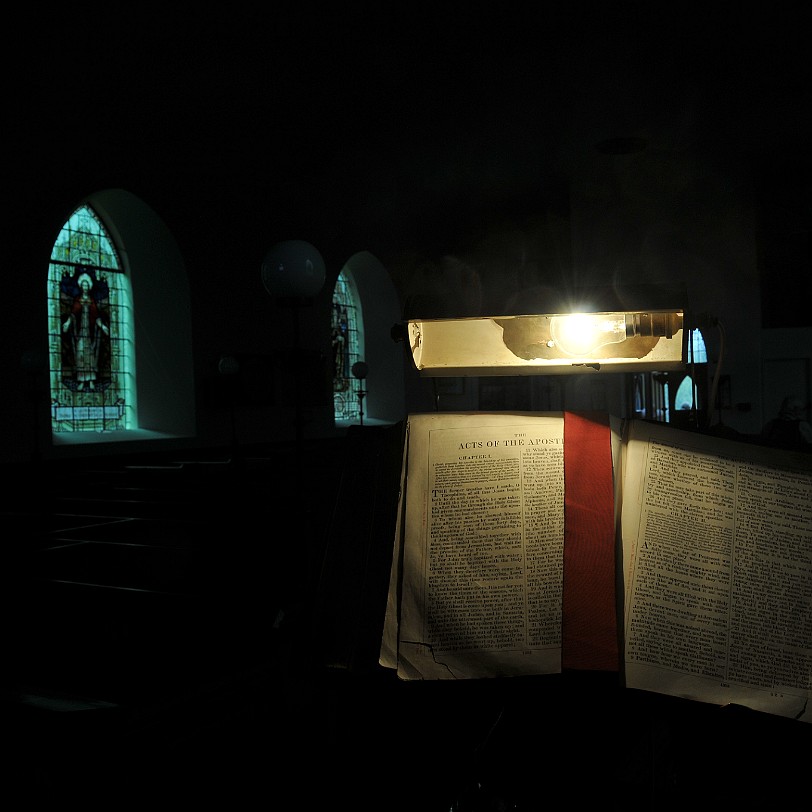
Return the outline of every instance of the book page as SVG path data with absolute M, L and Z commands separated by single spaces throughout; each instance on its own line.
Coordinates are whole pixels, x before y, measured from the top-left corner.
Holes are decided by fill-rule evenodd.
M 625 682 L 627 686 L 720 705 L 732 704 L 812 722 L 809 700 L 812 689 L 812 455 L 790 452 L 683 431 L 634 420 L 628 426 L 625 448 L 622 519 L 625 606 L 624 633 Z
M 561 621 L 564 527 L 563 414 L 426 413 L 409 416 L 401 597 L 398 634 L 398 675 L 404 679 L 452 679 L 554 673 L 561 671 Z

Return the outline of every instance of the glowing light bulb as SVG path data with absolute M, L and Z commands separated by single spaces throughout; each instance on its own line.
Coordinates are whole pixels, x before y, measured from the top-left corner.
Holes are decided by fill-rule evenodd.
M 550 332 L 555 343 L 562 352 L 574 356 L 584 356 L 605 345 L 626 341 L 627 336 L 626 314 L 572 314 L 552 317 L 550 321 Z

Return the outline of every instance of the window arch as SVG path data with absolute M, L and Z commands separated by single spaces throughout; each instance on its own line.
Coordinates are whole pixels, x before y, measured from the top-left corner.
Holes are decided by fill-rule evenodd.
M 704 408 L 702 401 L 702 396 L 693 375 L 689 373 L 685 375 L 675 391 L 674 412 L 695 412 Z M 699 329 L 692 329 L 689 335 L 690 339 L 688 346 L 688 363 L 689 369 L 694 369 L 694 364 L 707 364 L 707 353 L 703 337 Z
M 130 280 L 120 258 L 120 253 L 98 213 L 89 204 L 83 204 L 74 211 L 62 227 L 52 248 L 48 274 L 48 313 L 51 425 L 54 435 L 69 432 L 96 432 L 126 430 L 136 427 L 132 303 Z
M 364 329 L 362 309 L 357 287 L 351 271 L 345 266 L 339 274 L 333 292 L 331 329 L 333 356 L 333 392 L 334 418 L 336 422 L 345 422 L 354 420 L 359 414 L 359 401 L 357 395 L 360 384 L 351 372 L 353 364 L 364 359 Z
M 674 407 L 675 411 L 684 411 L 696 409 L 697 404 L 694 383 L 693 379 L 691 375 L 685 375 L 676 390 Z
M 688 363 L 707 363 L 707 354 L 704 339 L 699 329 L 693 329 L 690 333 L 690 341 L 688 347 Z
M 705 400 L 707 396 L 707 383 L 704 378 L 707 361 L 707 353 L 704 339 L 699 329 L 693 329 L 689 334 L 687 367 L 689 371 L 664 373 L 658 372 L 634 376 L 632 393 L 633 403 L 632 407 L 634 415 L 662 422 L 683 425 L 688 425 L 696 419 L 696 414 L 705 410 Z

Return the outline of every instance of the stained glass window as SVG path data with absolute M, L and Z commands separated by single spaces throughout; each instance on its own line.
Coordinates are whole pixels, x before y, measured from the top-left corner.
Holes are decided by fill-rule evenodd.
M 351 421 L 359 417 L 359 401 L 357 393 L 361 383 L 352 375 L 352 366 L 356 361 L 363 360 L 363 321 L 360 300 L 351 273 L 346 268 L 340 272 L 333 292 L 332 305 L 332 329 L 334 417 L 336 421 Z
M 701 374 L 696 379 L 690 374 L 668 373 L 649 373 L 649 384 L 650 404 L 646 402 L 646 383 L 642 376 L 635 376 L 633 394 L 634 400 L 633 409 L 636 416 L 645 417 L 664 422 L 671 422 L 675 412 L 694 412 L 702 409 L 705 390 L 699 383 Z M 707 364 L 707 353 L 705 343 L 700 330 L 694 329 L 689 333 L 688 350 L 688 365 L 691 370 L 694 364 Z M 668 390 L 674 391 L 674 400 L 672 405 Z
M 675 410 L 684 411 L 702 409 L 699 390 L 692 376 L 688 373 L 681 381 L 676 391 L 674 406 Z M 707 353 L 703 337 L 699 329 L 692 329 L 689 334 L 688 355 L 689 366 L 693 364 L 707 364 Z
M 689 332 L 690 340 L 688 348 L 689 354 L 688 363 L 707 363 L 707 354 L 704 339 L 699 329 L 694 329 Z
M 674 406 L 675 410 L 689 410 L 694 409 L 698 406 L 696 390 L 693 379 L 690 375 L 686 375 L 680 383 L 676 392 Z
M 134 347 L 132 337 L 132 311 L 130 282 L 113 241 L 97 213 L 89 205 L 83 205 L 74 212 L 63 226 L 53 247 L 48 272 L 48 316 L 52 431 L 56 433 L 84 431 L 101 432 L 135 428 Z

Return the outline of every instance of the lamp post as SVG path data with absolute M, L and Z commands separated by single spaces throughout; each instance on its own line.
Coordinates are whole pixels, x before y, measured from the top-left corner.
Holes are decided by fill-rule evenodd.
M 287 240 L 275 244 L 267 253 L 261 265 L 261 279 L 266 290 L 281 306 L 290 308 L 293 322 L 293 372 L 296 440 L 299 444 L 303 437 L 303 417 L 301 383 L 300 342 L 300 309 L 312 305 L 313 298 L 323 289 L 326 275 L 325 263 L 319 251 L 310 243 L 302 240 Z
M 367 394 L 363 387 L 363 381 L 366 377 L 368 373 L 368 365 L 363 361 L 357 361 L 352 365 L 351 370 L 352 374 L 359 382 L 359 387 L 356 393 L 359 403 L 359 415 L 360 425 L 363 426 L 363 418 L 364 414 L 363 405 L 363 400 L 366 394 Z

